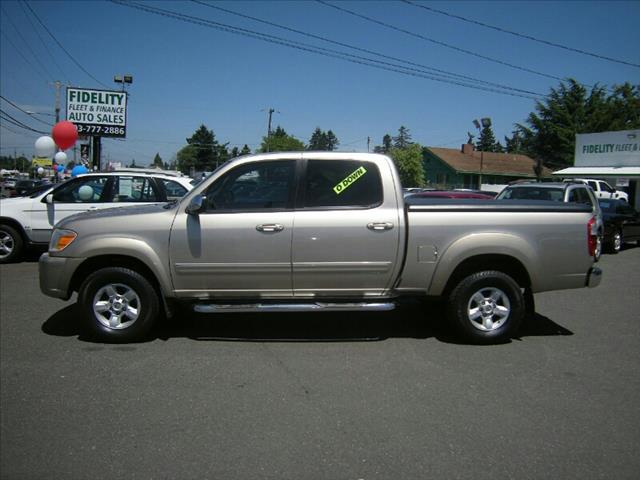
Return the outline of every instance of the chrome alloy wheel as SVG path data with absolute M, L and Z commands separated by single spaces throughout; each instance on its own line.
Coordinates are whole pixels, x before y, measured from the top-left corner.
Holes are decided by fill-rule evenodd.
M 506 294 L 500 289 L 493 287 L 482 288 L 472 295 L 468 303 L 467 310 L 467 315 L 469 320 L 474 327 L 483 331 L 492 331 L 501 327 L 507 320 L 511 312 L 511 307 L 510 302 Z
M 13 251 L 15 246 L 15 242 L 13 237 L 8 233 L 4 231 L 0 230 L 0 259 L 10 256 Z
M 620 232 L 616 231 L 613 236 L 613 250 L 618 253 L 621 249 L 622 245 L 622 236 Z
M 101 324 L 110 329 L 124 329 L 130 327 L 138 318 L 140 314 L 141 301 L 137 293 L 126 285 L 113 283 L 100 288 L 94 297 L 93 302 L 93 309 L 95 317 Z

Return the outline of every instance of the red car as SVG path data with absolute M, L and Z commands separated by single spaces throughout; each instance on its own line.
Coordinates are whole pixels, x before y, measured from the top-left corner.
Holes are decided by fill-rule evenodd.
M 439 198 L 462 199 L 480 199 L 489 200 L 493 199 L 495 195 L 488 193 L 484 193 L 465 191 L 453 191 L 436 190 L 432 191 L 428 191 L 411 194 L 406 198 Z

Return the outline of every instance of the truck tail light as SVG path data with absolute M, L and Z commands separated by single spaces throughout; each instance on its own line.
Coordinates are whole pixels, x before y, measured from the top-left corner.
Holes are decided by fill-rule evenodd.
M 592 217 L 589 221 L 587 225 L 587 229 L 588 249 L 589 256 L 594 257 L 596 253 L 597 243 L 596 218 Z

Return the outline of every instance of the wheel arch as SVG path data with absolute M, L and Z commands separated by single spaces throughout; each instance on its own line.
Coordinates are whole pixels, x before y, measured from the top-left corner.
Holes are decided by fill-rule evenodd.
M 461 281 L 468 276 L 478 272 L 488 270 L 501 272 L 511 277 L 521 288 L 528 289 L 531 287 L 531 279 L 527 270 L 521 261 L 516 258 L 509 255 L 501 254 L 483 254 L 470 257 L 462 261 L 452 272 L 447 281 L 443 290 L 442 295 L 446 298 Z
M 4 217 L 0 216 L 0 225 L 5 225 L 10 227 L 16 230 L 20 234 L 23 241 L 25 245 L 30 243 L 30 240 L 27 235 L 23 227 L 19 222 L 12 218 L 8 217 Z
M 135 271 L 146 278 L 154 287 L 162 297 L 164 297 L 162 287 L 159 280 L 151 268 L 148 267 L 144 262 L 137 258 L 124 255 L 101 255 L 89 258 L 82 263 L 76 270 L 73 275 L 70 284 L 70 290 L 77 292 L 86 278 L 92 273 L 102 268 L 111 267 L 121 267 L 128 268 Z

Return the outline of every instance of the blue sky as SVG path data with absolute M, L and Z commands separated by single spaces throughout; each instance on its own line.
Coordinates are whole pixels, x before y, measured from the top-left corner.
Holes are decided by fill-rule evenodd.
M 28 111 L 53 113 L 55 93 L 51 83 L 57 79 L 76 87 L 117 89 L 113 75 L 133 74 L 128 109 L 127 140 L 103 139 L 103 156 L 110 160 L 147 165 L 158 151 L 164 160 L 171 160 L 200 123 L 213 130 L 219 142 L 256 149 L 267 129 L 267 108 L 277 109 L 272 122 L 306 143 L 315 127 L 334 130 L 344 151 L 367 151 L 367 136 L 375 146 L 386 132 L 394 136 L 401 125 L 408 127 L 415 141 L 425 145 L 458 148 L 475 129 L 472 119 L 490 116 L 498 140 L 511 133 L 515 122 L 523 122 L 536 105 L 533 99 L 483 91 L 378 69 L 180 21 L 104 1 L 29 1 L 29 5 L 62 45 L 98 83 L 76 65 L 27 11 L 23 2 L 2 1 L 0 91 L 3 97 Z M 434 68 L 544 95 L 560 81 L 501 65 L 374 24 L 314 1 L 238 1 L 210 3 L 247 15 L 337 41 Z M 422 3 L 446 12 L 593 53 L 640 64 L 640 2 L 455 1 Z M 530 41 L 396 1 L 327 2 L 440 42 L 554 77 L 572 77 L 584 84 L 640 83 L 640 69 Z M 162 1 L 143 4 L 355 55 L 372 56 L 225 13 L 191 2 Z M 37 133 L 23 130 L 2 120 L 0 146 L 2 155 L 32 154 Z M 50 128 L 2 101 L 2 110 L 37 130 Z

